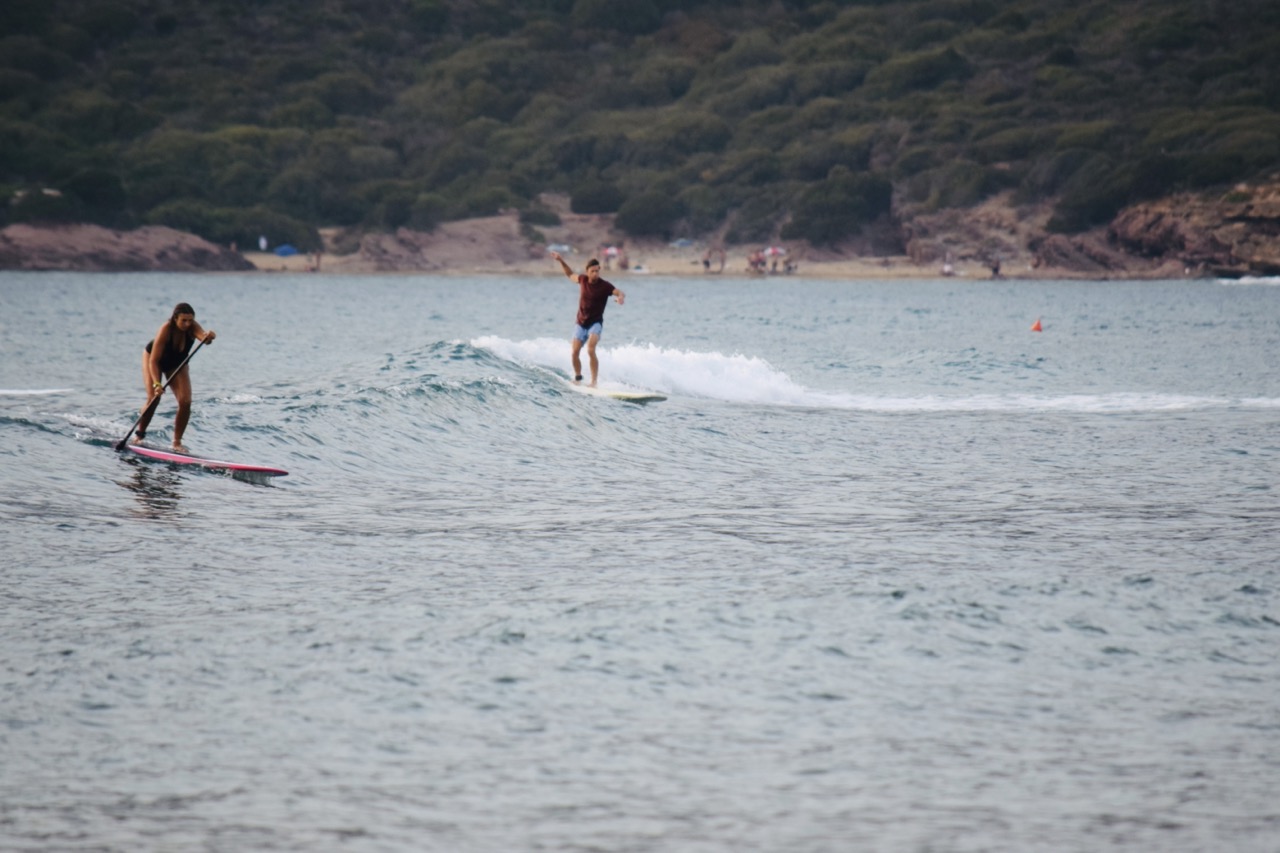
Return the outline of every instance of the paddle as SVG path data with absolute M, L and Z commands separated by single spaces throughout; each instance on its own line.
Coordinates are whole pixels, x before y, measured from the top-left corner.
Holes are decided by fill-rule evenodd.
M 155 394 L 128 432 L 115 446 L 115 451 L 122 451 L 125 447 L 127 442 L 143 419 L 151 415 L 158 406 L 164 391 L 173 380 L 176 375 L 182 370 L 204 343 L 200 339 L 175 370 L 170 373 L 169 377 Z

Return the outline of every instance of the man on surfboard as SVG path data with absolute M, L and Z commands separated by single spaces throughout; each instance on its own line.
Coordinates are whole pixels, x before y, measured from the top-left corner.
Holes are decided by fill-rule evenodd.
M 192 393 L 189 369 L 185 362 L 194 340 L 199 339 L 205 344 L 211 343 L 217 335 L 211 330 L 206 331 L 196 322 L 194 309 L 187 303 L 183 302 L 176 305 L 169 320 L 162 324 L 152 341 L 147 343 L 142 360 L 143 380 L 149 396 L 141 418 L 137 424 L 135 442 L 141 443 L 156 407 L 151 404 L 163 393 L 165 385 L 163 378 L 167 376 L 178 404 L 172 441 L 173 451 L 187 453 L 181 441 L 190 416 Z
M 582 275 L 575 274 L 559 252 L 552 251 L 550 256 L 559 263 L 565 275 L 579 285 L 580 296 L 575 328 L 571 342 L 571 359 L 574 372 L 574 383 L 580 383 L 583 379 L 580 353 L 584 342 L 587 347 L 591 377 L 589 387 L 596 387 L 598 378 L 598 362 L 596 347 L 602 334 L 603 316 L 609 297 L 613 296 L 619 305 L 624 304 L 625 296 L 623 291 L 600 277 L 600 262 L 593 258 L 588 262 Z

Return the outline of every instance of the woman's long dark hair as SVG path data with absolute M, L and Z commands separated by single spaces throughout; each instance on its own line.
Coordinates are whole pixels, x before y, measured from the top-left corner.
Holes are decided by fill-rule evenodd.
M 190 329 L 183 331 L 178 328 L 177 323 L 178 317 L 183 314 L 189 314 L 195 316 L 194 308 L 186 302 L 180 302 L 174 308 L 169 321 L 170 329 L 170 347 L 174 350 L 184 353 L 188 351 L 194 339 L 194 332 Z

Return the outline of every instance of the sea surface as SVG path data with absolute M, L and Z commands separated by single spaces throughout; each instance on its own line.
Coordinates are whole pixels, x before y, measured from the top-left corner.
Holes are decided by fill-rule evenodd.
M 601 385 L 656 390 L 669 399 L 642 406 L 577 394 L 565 384 L 577 288 L 561 277 L 0 274 L 0 848 L 9 851 L 841 851 L 1278 851 L 1280 829 L 1280 281 L 903 281 L 618 277 L 628 299 L 606 312 Z M 180 300 L 218 337 L 190 361 L 196 403 L 185 444 L 205 456 L 284 467 L 289 476 L 264 480 L 175 467 L 114 452 L 142 406 L 141 347 Z M 167 445 L 175 407 L 167 395 L 147 438 Z

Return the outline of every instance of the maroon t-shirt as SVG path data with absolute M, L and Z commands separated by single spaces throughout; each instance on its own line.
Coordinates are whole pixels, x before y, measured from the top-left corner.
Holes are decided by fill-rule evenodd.
M 591 283 L 586 275 L 580 273 L 577 277 L 580 287 L 580 301 L 576 319 L 577 325 L 585 329 L 597 323 L 602 323 L 605 308 L 609 298 L 615 293 L 615 288 L 610 282 L 598 277 L 595 282 Z

